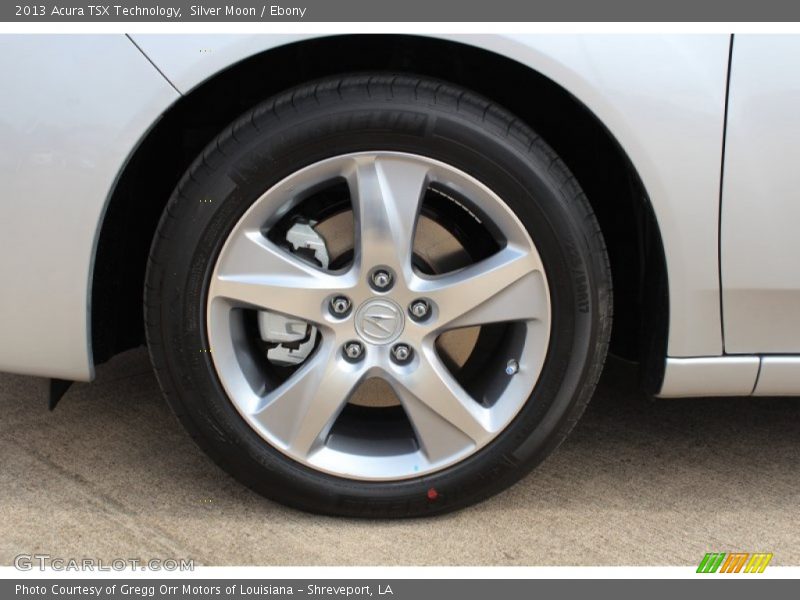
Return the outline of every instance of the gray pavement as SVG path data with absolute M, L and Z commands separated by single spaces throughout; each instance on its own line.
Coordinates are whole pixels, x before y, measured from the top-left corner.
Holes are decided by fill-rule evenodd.
M 458 513 L 433 519 L 388 522 L 335 519 L 304 514 L 275 504 L 240 486 L 203 456 L 181 429 L 161 397 L 143 349 L 121 355 L 99 369 L 97 382 L 73 386 L 54 413 L 47 412 L 43 380 L 0 373 L 0 564 L 11 564 L 15 555 L 42 552 L 61 557 L 128 558 L 192 558 L 200 565 L 696 565 L 706 551 L 772 551 L 774 565 L 800 565 L 800 400 L 771 398 L 652 400 L 637 392 L 633 366 L 612 361 L 585 416 L 566 443 L 532 475 L 500 496 Z

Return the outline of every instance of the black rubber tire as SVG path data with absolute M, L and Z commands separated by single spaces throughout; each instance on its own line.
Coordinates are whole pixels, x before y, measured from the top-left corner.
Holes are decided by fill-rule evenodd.
M 298 87 L 258 105 L 223 131 L 191 166 L 169 201 L 153 241 L 146 278 L 145 313 L 148 345 L 157 377 L 168 401 L 185 428 L 213 460 L 246 485 L 276 501 L 312 512 L 359 517 L 404 517 L 437 514 L 463 507 L 499 492 L 520 479 L 554 450 L 574 426 L 591 397 L 605 360 L 611 327 L 611 275 L 603 238 L 592 211 L 575 178 L 547 144 L 519 120 L 500 107 L 468 91 L 439 81 L 405 75 L 367 74 L 330 78 Z M 427 476 L 395 482 L 362 482 L 326 475 L 291 460 L 263 440 L 238 414 L 218 382 L 209 354 L 205 324 L 206 287 L 217 255 L 229 231 L 253 201 L 280 179 L 309 164 L 338 154 L 380 150 L 406 151 L 435 158 L 473 175 L 505 200 L 527 228 L 543 260 L 551 294 L 552 327 L 547 359 L 532 396 L 506 430 L 479 452 L 452 467 Z M 428 498 L 431 487 L 439 493 L 435 500 Z

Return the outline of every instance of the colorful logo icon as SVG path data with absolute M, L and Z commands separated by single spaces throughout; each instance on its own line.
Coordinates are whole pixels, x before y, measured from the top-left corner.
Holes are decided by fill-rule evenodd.
M 700 562 L 696 571 L 698 573 L 763 573 L 773 557 L 773 553 L 707 553 Z

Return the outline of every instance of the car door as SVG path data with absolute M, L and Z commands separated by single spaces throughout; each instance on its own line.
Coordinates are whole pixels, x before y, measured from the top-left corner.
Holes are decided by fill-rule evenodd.
M 780 36 L 736 35 L 733 40 L 730 76 L 721 215 L 721 272 L 725 351 L 729 354 L 765 354 L 755 393 L 800 393 L 800 359 L 793 355 L 800 354 L 800 179 L 800 36 Z
M 721 246 L 725 348 L 727 353 L 800 353 L 800 36 L 737 36 L 733 42 L 723 183 Z

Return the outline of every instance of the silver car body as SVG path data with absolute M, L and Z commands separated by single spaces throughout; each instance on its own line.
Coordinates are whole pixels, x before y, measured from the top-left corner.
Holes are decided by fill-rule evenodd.
M 661 396 L 800 394 L 800 237 L 793 232 L 800 219 L 798 152 L 800 81 L 800 38 L 776 36 L 737 36 L 732 57 L 729 35 L 491 35 L 446 36 L 515 60 L 551 79 L 581 101 L 615 137 L 637 171 L 652 205 L 663 242 L 669 289 L 669 329 Z M 247 57 L 314 35 L 106 35 L 102 36 L 0 36 L 0 73 L 6 93 L 0 95 L 0 310 L 0 370 L 71 380 L 91 381 L 95 373 L 91 342 L 91 282 L 99 232 L 114 185 L 140 140 L 171 105 L 202 82 Z

